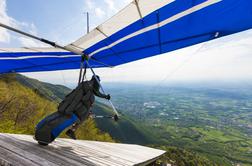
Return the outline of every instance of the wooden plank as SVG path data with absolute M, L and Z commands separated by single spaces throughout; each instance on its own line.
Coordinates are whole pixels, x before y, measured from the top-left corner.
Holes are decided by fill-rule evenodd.
M 7 149 L 0 147 L 0 163 L 1 163 L 0 165 L 2 166 L 2 165 L 6 166 L 17 165 L 36 165 L 36 164 L 17 154 L 12 152 Z
M 31 150 L 25 147 L 26 148 L 22 149 L 18 146 L 15 146 L 9 143 L 7 143 L 7 140 L 3 141 L 4 140 L 0 140 L 0 146 L 2 149 L 6 149 L 7 150 L 14 155 L 14 154 L 27 161 L 29 161 L 34 164 L 31 165 L 52 165 L 56 166 L 57 165 L 50 162 L 48 162 L 48 160 L 42 158 L 29 152 L 30 150 L 31 152 Z
M 29 165 L 33 166 L 42 165 L 48 165 L 53 166 L 57 165 L 68 166 L 68 165 L 75 166 L 83 165 L 92 166 L 98 165 L 109 166 L 118 166 L 145 165 L 155 160 L 165 153 L 165 151 L 155 149 L 137 145 L 122 144 L 116 143 L 109 143 L 93 141 L 74 140 L 66 139 L 58 139 L 53 143 L 46 147 L 41 146 L 36 143 L 31 136 L 26 135 L 4 134 L 0 134 L 0 164 L 2 163 L 14 165 Z
M 71 154 L 65 156 L 66 151 L 70 149 L 72 147 L 58 147 L 58 148 L 47 146 L 49 147 L 44 147 L 39 145 L 33 140 L 29 138 L 26 139 L 28 140 L 22 139 L 18 139 L 18 136 L 13 138 L 9 135 L 5 135 L 6 139 L 7 138 L 9 139 L 5 141 L 8 143 L 10 141 L 14 147 L 15 146 L 16 146 L 22 149 L 25 149 L 35 155 L 39 156 L 44 159 L 54 164 L 45 164 L 48 165 L 95 165 L 90 162 L 89 161 L 78 158 L 78 156 L 74 154 L 71 157 Z M 32 141 L 34 142 L 29 142 Z M 0 138 L 1 140 L 1 136 Z

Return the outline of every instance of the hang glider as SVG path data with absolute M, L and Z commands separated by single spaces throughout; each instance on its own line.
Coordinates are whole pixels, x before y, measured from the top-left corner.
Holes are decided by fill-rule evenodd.
M 90 58 L 89 62 L 92 67 L 108 67 L 115 66 L 168 52 L 235 33 L 250 29 L 252 28 L 252 0 L 135 0 L 114 16 L 102 24 L 97 27 L 88 34 L 82 37 L 76 41 L 64 47 L 69 49 L 55 48 L 18 48 L 14 49 L 0 48 L 0 73 L 21 72 L 47 71 L 71 69 L 79 69 L 81 56 L 77 53 L 88 55 Z

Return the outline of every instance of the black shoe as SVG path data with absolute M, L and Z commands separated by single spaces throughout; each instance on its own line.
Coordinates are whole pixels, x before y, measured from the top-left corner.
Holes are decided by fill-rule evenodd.
M 77 139 L 75 135 L 74 130 L 73 132 L 70 128 L 69 130 L 66 131 L 68 132 L 64 133 L 72 139 L 76 140 Z

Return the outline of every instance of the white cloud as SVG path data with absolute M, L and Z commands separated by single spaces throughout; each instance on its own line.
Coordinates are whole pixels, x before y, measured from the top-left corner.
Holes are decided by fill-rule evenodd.
M 85 5 L 86 3 L 87 8 L 91 10 L 91 9 L 95 8 L 95 4 L 93 0 L 85 0 Z
M 95 8 L 95 15 L 99 17 L 99 18 L 103 18 L 105 16 L 105 12 L 100 8 Z
M 37 28 L 34 23 L 20 22 L 19 23 L 19 27 L 21 27 L 23 29 L 27 29 L 29 33 L 33 35 L 37 35 Z
M 6 0 L 0 0 L 0 22 L 7 25 L 23 30 L 34 35 L 37 35 L 37 29 L 34 23 L 20 22 L 11 17 L 7 14 L 7 9 Z M 0 29 L 0 42 L 6 43 L 10 43 L 11 46 L 11 39 L 15 39 L 15 40 L 19 41 L 22 47 L 38 47 L 43 46 L 45 45 L 38 43 L 40 42 L 35 41 L 32 39 L 22 36 L 18 35 L 12 36 L 10 32 L 8 30 L 1 28 Z
M 26 37 L 20 36 L 22 37 L 18 37 L 17 40 L 21 43 L 22 47 L 46 47 L 46 45 L 32 39 Z
M 124 3 L 128 5 L 128 4 L 132 2 L 134 0 L 124 0 Z
M 19 41 L 22 47 L 45 47 L 47 46 L 48 48 L 48 45 L 42 43 L 33 39 L 26 37 L 22 36 L 18 36 L 16 39 Z M 36 36 L 37 34 L 37 28 L 34 23 L 20 22 L 19 25 L 19 27 L 25 30 L 27 30 L 27 32 L 31 34 Z
M 7 15 L 6 2 L 6 0 L 0 0 L 0 22 L 10 26 L 14 26 L 15 24 L 15 20 Z M 9 43 L 10 41 L 10 37 L 11 37 L 9 32 L 6 29 L 0 28 L 0 42 Z
M 9 33 L 5 30 L 1 28 L 0 31 L 0 42 L 3 42 L 8 43 L 10 41 L 10 37 Z
M 117 11 L 117 9 L 115 5 L 115 0 L 105 0 L 106 5 L 107 5 L 109 10 L 116 11 Z
M 39 41 L 35 40 L 31 38 L 26 37 L 21 35 L 16 35 L 18 36 L 12 37 L 14 38 L 18 41 L 20 42 L 22 48 L 23 47 L 45 47 L 47 46 L 48 48 L 48 45 L 44 44 Z M 37 28 L 34 23 L 21 22 L 17 22 L 18 26 L 18 28 L 24 30 L 24 31 L 36 36 L 38 34 L 37 29 Z

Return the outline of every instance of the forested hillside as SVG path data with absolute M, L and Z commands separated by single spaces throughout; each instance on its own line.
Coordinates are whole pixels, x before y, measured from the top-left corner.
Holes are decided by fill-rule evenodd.
M 118 122 L 112 121 L 114 120 L 102 119 L 96 119 L 95 121 L 99 129 L 110 134 L 115 140 L 125 143 L 138 144 L 144 145 L 153 144 L 154 144 L 160 141 L 152 134 L 150 130 L 148 130 L 148 127 L 144 126 L 141 124 L 133 120 L 126 115 L 121 114 L 120 119 Z M 96 103 L 93 108 L 93 112 L 97 114 L 98 116 L 99 114 L 106 115 L 111 115 L 111 108 L 103 104 L 99 103 Z
M 34 134 L 34 128 L 39 121 L 44 117 L 57 110 L 57 103 L 49 100 L 36 90 L 33 90 L 29 88 L 24 86 L 16 81 L 16 75 L 5 75 L 1 76 L 0 83 L 0 132 L 12 133 L 29 134 Z M 96 126 L 93 120 L 88 120 L 81 128 L 78 132 L 78 137 L 81 139 L 95 140 L 112 142 L 114 141 L 109 134 L 101 132 Z
M 67 94 L 72 90 L 64 86 L 60 85 L 55 85 L 48 83 L 42 82 L 35 79 L 25 77 L 25 76 L 19 74 L 15 74 L 16 79 L 20 84 L 25 86 L 29 88 L 34 90 L 36 93 L 41 95 L 49 99 L 50 100 L 57 102 L 60 102 L 65 96 Z

